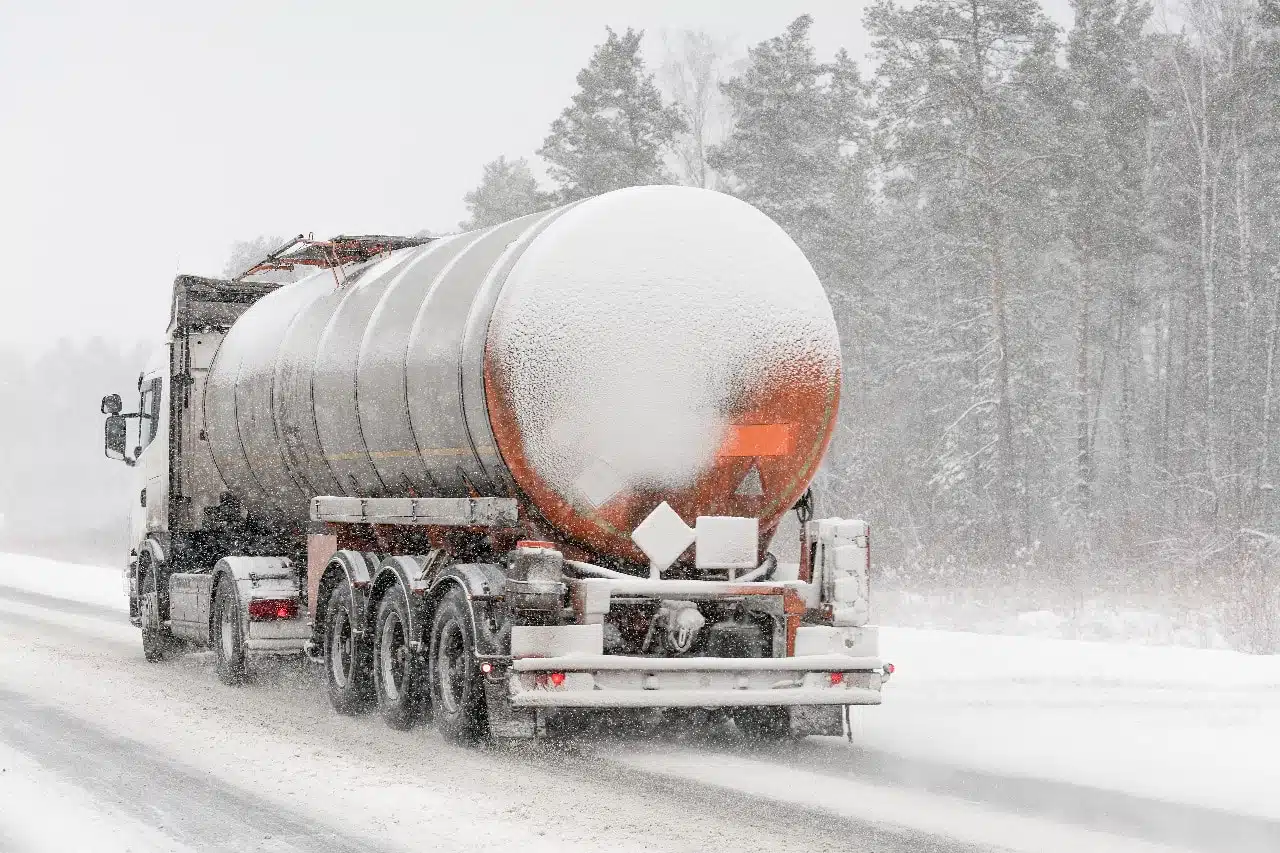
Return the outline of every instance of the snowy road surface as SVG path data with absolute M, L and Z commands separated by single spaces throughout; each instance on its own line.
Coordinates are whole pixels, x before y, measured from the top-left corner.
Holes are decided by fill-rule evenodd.
M 316 672 L 284 662 L 241 690 L 219 685 L 205 653 L 154 666 L 143 662 L 137 630 L 127 625 L 118 572 L 0 554 L 0 851 L 86 851 L 701 850 L 962 851 L 1280 850 L 1280 659 L 1209 652 L 903 630 L 885 631 L 885 655 L 900 666 L 881 707 L 858 712 L 853 746 L 832 737 L 752 752 L 728 733 L 660 740 L 597 738 L 518 749 L 466 749 L 443 742 L 431 729 L 395 733 L 373 718 L 342 718 L 329 710 Z

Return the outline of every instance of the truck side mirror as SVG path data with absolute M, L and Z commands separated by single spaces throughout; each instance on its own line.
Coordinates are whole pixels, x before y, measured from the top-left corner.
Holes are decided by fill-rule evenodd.
M 122 399 L 119 394 L 110 394 L 102 398 L 101 405 L 101 413 L 109 415 L 117 415 L 123 410 Z
M 109 458 L 122 461 L 131 466 L 135 464 L 133 459 L 127 456 L 125 451 L 127 442 L 127 421 L 126 417 L 117 413 L 109 413 L 105 421 L 104 438 L 105 455 Z

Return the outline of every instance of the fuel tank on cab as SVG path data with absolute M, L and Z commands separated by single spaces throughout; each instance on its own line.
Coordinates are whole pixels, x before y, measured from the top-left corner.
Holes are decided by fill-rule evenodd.
M 205 396 L 206 434 L 224 484 L 259 517 L 282 524 L 305 520 L 311 496 L 515 496 L 531 531 L 587 548 L 602 557 L 644 561 L 629 539 L 636 526 L 664 499 L 691 525 L 700 514 L 758 517 L 763 539 L 808 486 L 832 435 L 840 387 L 840 348 L 831 308 L 812 269 L 796 244 L 766 215 L 729 195 L 682 187 L 654 186 L 620 190 L 497 226 L 441 239 L 347 269 L 342 286 L 328 269 L 276 291 L 256 302 L 227 333 L 209 373 Z

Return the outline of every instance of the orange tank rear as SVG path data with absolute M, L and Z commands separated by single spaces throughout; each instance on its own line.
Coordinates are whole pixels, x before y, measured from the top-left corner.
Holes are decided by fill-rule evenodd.
M 509 275 L 490 324 L 484 363 L 485 396 L 496 447 L 528 506 L 523 516 L 542 520 L 537 535 L 574 542 L 591 555 L 644 564 L 645 560 L 630 534 L 664 500 L 691 526 L 699 515 L 758 517 L 762 548 L 786 511 L 801 497 L 818 469 L 835 427 L 841 377 L 838 341 L 829 305 L 812 269 L 788 236 L 762 213 L 726 195 L 655 186 L 595 199 L 557 221 L 526 250 Z

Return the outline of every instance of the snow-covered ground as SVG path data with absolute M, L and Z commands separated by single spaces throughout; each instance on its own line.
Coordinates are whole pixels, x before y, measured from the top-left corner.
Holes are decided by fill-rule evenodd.
M 0 587 L 6 586 L 24 591 L 128 612 L 128 598 L 123 569 L 75 564 L 26 555 L 0 553 Z
M 879 588 L 876 592 L 876 605 L 886 623 L 989 634 L 1195 648 L 1230 649 L 1227 629 L 1216 616 L 1204 609 L 1171 606 L 1170 602 L 1153 595 L 1128 599 L 1118 598 L 1079 597 L 1065 593 L 1051 594 L 1043 590 L 1023 591 L 1017 600 L 993 590 L 957 589 L 944 594 Z
M 892 713 L 858 712 L 858 741 L 868 746 L 900 754 L 1011 775 L 1054 779 L 1280 820 L 1280 656 L 1252 656 L 1236 652 L 982 635 L 928 630 L 886 629 L 882 642 L 885 655 L 900 666 L 885 699 Z
M 629 738 L 518 752 L 453 748 L 430 732 L 393 733 L 375 719 L 346 719 L 330 712 L 316 676 L 283 668 L 238 691 L 217 684 L 207 655 L 192 655 L 157 667 L 143 663 L 135 631 L 126 624 L 119 572 L 0 554 L 0 836 L 0 850 L 224 849 L 208 840 L 206 828 L 230 820 L 225 849 L 295 850 L 408 849 L 430 832 L 436 849 L 889 850 L 1280 850 L 1280 656 L 906 629 L 884 629 L 883 653 L 899 667 L 880 707 L 854 710 L 852 744 L 830 737 L 753 753 L 732 739 L 715 737 L 655 743 Z M 41 822 L 107 841 L 100 847 L 41 846 Z

